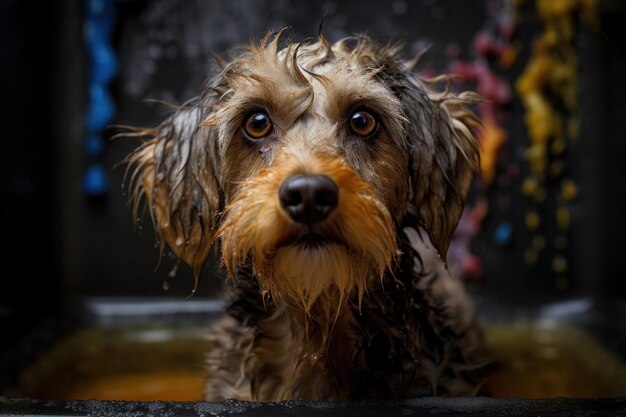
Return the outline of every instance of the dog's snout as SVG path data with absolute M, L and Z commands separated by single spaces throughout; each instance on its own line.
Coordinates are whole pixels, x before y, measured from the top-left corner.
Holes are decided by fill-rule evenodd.
M 309 225 L 319 222 L 327 218 L 330 213 L 337 207 L 339 199 L 339 191 L 337 186 L 332 179 L 324 175 L 294 175 L 287 178 L 280 187 L 279 194 L 280 203 L 285 210 L 294 221 Z

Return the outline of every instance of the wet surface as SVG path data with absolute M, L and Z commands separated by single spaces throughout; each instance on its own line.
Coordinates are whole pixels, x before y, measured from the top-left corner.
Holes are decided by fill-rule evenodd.
M 170 326 L 138 326 L 111 329 L 91 328 L 80 330 L 72 334 L 45 353 L 30 367 L 21 372 L 18 385 L 1 393 L 9 395 L 50 400 L 84 400 L 89 399 L 151 401 L 197 401 L 202 398 L 203 374 L 203 357 L 207 347 L 204 341 L 205 327 Z
M 486 391 L 494 397 L 550 398 L 559 396 L 570 397 L 605 397 L 626 396 L 626 367 L 623 361 L 583 331 L 570 326 L 537 323 L 527 324 L 503 324 L 486 327 L 486 338 L 495 361 L 486 384 Z
M 47 402 L 31 400 L 0 398 L 0 413 L 7 411 L 12 413 L 53 416 L 61 415 L 90 416 L 138 416 L 142 415 L 167 416 L 276 416 L 357 416 L 361 417 L 380 416 L 426 416 L 435 415 L 441 417 L 453 415 L 474 416 L 515 416 L 558 415 L 578 416 L 623 415 L 626 411 L 626 399 L 587 399 L 571 400 L 560 398 L 545 400 L 466 398 L 447 399 L 439 398 L 425 398 L 400 401 L 375 401 L 332 402 L 293 401 L 278 403 L 259 403 L 228 401 L 211 403 L 205 402 L 150 402 L 87 401 Z
M 54 340 L 46 348 L 40 349 L 29 366 L 17 365 L 15 382 L 9 386 L 0 384 L 0 415 L 179 416 L 243 416 L 296 415 L 301 417 L 318 415 L 339 416 L 507 415 L 564 415 L 585 416 L 626 414 L 626 369 L 621 344 L 613 345 L 610 340 L 623 341 L 621 325 L 600 312 L 609 312 L 609 317 L 621 317 L 620 310 L 606 310 L 610 303 L 583 299 L 548 304 L 537 301 L 536 308 L 505 302 L 499 302 L 478 301 L 479 314 L 494 361 L 482 396 L 475 398 L 425 398 L 396 401 L 307 402 L 297 401 L 269 404 L 228 401 L 202 402 L 203 358 L 209 347 L 205 337 L 220 306 L 207 300 L 192 302 L 175 302 L 168 300 L 141 303 L 131 300 L 86 299 L 77 314 L 85 320 L 83 325 L 54 337 L 54 330 L 41 331 L 39 336 Z M 614 331 L 614 338 L 598 331 L 604 324 Z M 12 365 L 4 363 L 2 373 Z M 37 346 L 29 340 L 28 346 Z
M 49 351 L 44 353 L 35 364 L 21 372 L 18 385 L 1 392 L 7 395 L 52 400 L 79 400 L 202 401 L 203 373 L 203 358 L 209 346 L 203 339 L 209 327 L 196 326 L 180 328 L 172 325 L 107 329 L 83 329 L 72 334 Z M 485 336 L 493 358 L 484 392 L 493 398 L 612 397 L 626 397 L 626 367 L 620 358 L 603 347 L 588 334 L 571 326 L 540 323 L 516 323 L 485 326 Z

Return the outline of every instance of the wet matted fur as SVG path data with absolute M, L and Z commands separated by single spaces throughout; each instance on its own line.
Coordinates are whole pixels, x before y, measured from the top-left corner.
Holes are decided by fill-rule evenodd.
M 234 398 L 246 400 L 400 398 L 428 395 L 474 395 L 480 387 L 483 359 L 473 308 L 460 282 L 451 276 L 441 259 L 459 219 L 472 177 L 479 165 L 478 145 L 473 132 L 479 123 L 467 105 L 479 99 L 470 91 L 456 95 L 434 86 L 446 79 L 425 80 L 412 72 L 412 63 L 400 60 L 400 45 L 381 46 L 367 36 L 354 36 L 331 44 L 322 36 L 300 43 L 281 41 L 280 33 L 248 46 L 210 78 L 200 95 L 181 106 L 156 129 L 138 130 L 133 134 L 148 137 L 128 159 L 133 203 L 146 197 L 158 237 L 198 275 L 214 245 L 231 279 L 228 308 L 210 336 L 205 395 L 208 400 Z M 287 180 L 297 175 L 329 179 L 337 190 L 331 213 L 313 221 L 300 221 L 289 213 L 279 194 Z

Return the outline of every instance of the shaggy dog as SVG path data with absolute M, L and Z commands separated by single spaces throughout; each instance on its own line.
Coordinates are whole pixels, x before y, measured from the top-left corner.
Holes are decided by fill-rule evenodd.
M 232 281 L 227 310 L 210 337 L 205 395 L 208 400 L 235 398 L 245 400 L 401 398 L 429 395 L 474 395 L 480 386 L 483 361 L 479 334 L 471 304 L 460 282 L 450 275 L 443 258 L 464 206 L 471 180 L 479 165 L 478 143 L 473 133 L 479 122 L 466 105 L 479 101 L 474 93 L 453 94 L 436 86 L 447 82 L 446 76 L 429 81 L 411 72 L 415 62 L 402 62 L 399 45 L 381 46 L 367 36 L 354 36 L 331 44 L 322 36 L 301 43 L 281 42 L 279 34 L 266 36 L 258 45 L 249 45 L 210 79 L 199 96 L 184 104 L 156 129 L 136 130 L 132 135 L 148 137 L 128 159 L 135 208 L 145 196 L 158 236 L 198 276 L 214 245 Z

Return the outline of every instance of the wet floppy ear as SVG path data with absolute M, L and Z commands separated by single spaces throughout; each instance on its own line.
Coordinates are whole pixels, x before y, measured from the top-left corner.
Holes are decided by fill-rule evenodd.
M 422 225 L 428 232 L 430 238 L 441 256 L 445 260 L 449 242 L 461 216 L 473 176 L 479 169 L 479 157 L 478 142 L 474 133 L 480 122 L 467 105 L 481 101 L 478 95 L 468 92 L 462 93 L 457 96 L 447 91 L 436 91 L 433 81 L 425 80 L 411 73 L 405 77 L 405 82 L 398 90 L 408 121 L 406 129 L 410 153 L 413 193 L 413 201 L 418 211 Z
M 138 131 L 135 135 L 148 136 L 148 139 L 127 158 L 131 201 L 136 214 L 144 198 L 152 218 L 154 226 L 162 248 L 167 244 L 177 257 L 189 265 L 193 272 L 196 282 L 203 266 L 210 253 L 213 231 L 216 225 L 222 201 L 216 174 L 216 162 L 215 127 L 202 125 L 204 108 L 198 99 L 185 104 L 155 129 Z

